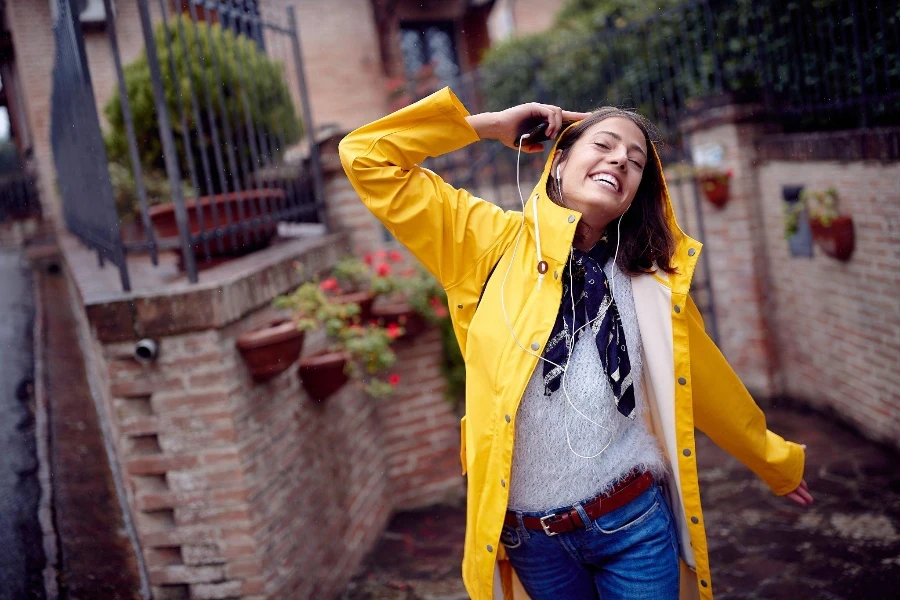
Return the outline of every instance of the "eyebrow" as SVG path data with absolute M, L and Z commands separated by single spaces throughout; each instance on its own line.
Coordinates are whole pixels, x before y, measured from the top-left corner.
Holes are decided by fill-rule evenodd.
M 597 134 L 607 134 L 611 136 L 616 140 L 621 142 L 623 138 L 619 134 L 609 131 L 598 131 Z M 630 144 L 629 148 L 636 150 L 642 154 L 646 159 L 647 155 L 646 152 L 637 144 Z

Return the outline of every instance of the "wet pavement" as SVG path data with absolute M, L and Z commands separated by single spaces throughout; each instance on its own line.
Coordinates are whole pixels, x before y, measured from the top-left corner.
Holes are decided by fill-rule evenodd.
M 774 495 L 744 467 L 701 434 L 697 436 L 697 450 L 715 596 L 717 600 L 879 600 L 900 598 L 900 464 L 897 453 L 873 444 L 812 412 L 782 408 L 766 410 L 770 428 L 788 439 L 807 444 L 806 479 L 815 502 L 807 509 Z M 457 504 L 398 514 L 341 596 L 342 600 L 462 600 L 468 597 L 462 585 L 460 567 L 465 524 L 465 507 Z
M 37 517 L 40 491 L 37 473 L 38 465 L 35 444 L 33 382 L 34 362 L 32 341 L 34 312 L 32 280 L 28 265 L 18 251 L 0 248 L 0 416 L 0 534 L 0 600 L 44 599 L 42 572 L 44 564 L 41 528 Z

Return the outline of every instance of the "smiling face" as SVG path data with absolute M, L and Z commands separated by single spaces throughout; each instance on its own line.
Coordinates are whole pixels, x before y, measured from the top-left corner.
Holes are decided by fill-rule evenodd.
M 582 213 L 584 221 L 593 229 L 601 231 L 612 221 L 624 213 L 634 199 L 640 185 L 647 160 L 647 141 L 643 132 L 629 117 L 613 116 L 596 123 L 583 133 L 566 152 L 558 151 L 552 173 L 554 187 L 558 165 L 564 204 Z

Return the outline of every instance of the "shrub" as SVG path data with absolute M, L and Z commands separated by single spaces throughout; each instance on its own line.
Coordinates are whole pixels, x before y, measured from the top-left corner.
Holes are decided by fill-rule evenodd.
M 189 17 L 180 16 L 156 27 L 154 40 L 162 74 L 162 80 L 183 178 L 189 178 L 188 151 L 192 156 L 202 194 L 221 193 L 211 131 L 213 127 L 218 131 L 221 159 L 226 171 L 231 172 L 228 160 L 228 140 L 225 134 L 225 119 L 230 124 L 235 148 L 253 169 L 246 139 L 248 132 L 245 110 L 249 110 L 251 123 L 256 131 L 268 136 L 272 162 L 279 160 L 286 147 L 297 142 L 304 128 L 295 113 L 290 93 L 283 76 L 283 66 L 267 57 L 252 40 L 216 25 L 209 28 L 202 22 L 195 27 Z M 145 52 L 124 69 L 125 85 L 131 108 L 142 166 L 149 172 L 165 172 L 165 168 L 147 56 Z M 119 94 L 115 93 L 103 109 L 110 126 L 106 141 L 110 161 L 128 165 L 128 146 Z M 191 90 L 198 98 L 204 135 L 201 140 L 191 106 Z M 205 152 L 214 188 L 207 190 L 200 156 Z M 186 149 L 182 136 L 181 109 L 185 112 L 189 145 Z M 175 66 L 175 78 L 172 77 L 169 47 L 166 41 L 166 30 L 171 39 L 171 58 Z M 236 155 L 235 160 L 240 171 L 241 156 Z M 220 89 L 224 99 L 224 110 L 219 98 Z M 212 96 L 211 103 L 206 94 L 207 85 Z M 211 106 L 212 124 L 206 109 Z

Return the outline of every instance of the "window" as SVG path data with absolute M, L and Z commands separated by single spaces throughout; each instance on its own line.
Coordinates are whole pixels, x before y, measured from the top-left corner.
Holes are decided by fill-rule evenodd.
M 401 47 L 404 63 L 405 73 L 408 78 L 415 77 L 425 65 L 431 63 L 434 68 L 434 74 L 442 85 L 453 85 L 460 74 L 460 66 L 456 46 L 453 26 L 452 22 L 427 22 L 423 23 L 401 23 Z

